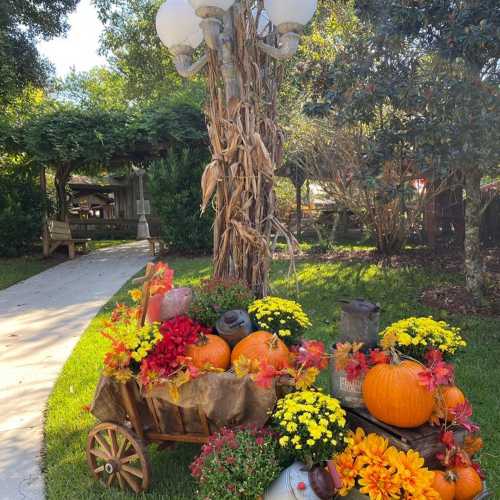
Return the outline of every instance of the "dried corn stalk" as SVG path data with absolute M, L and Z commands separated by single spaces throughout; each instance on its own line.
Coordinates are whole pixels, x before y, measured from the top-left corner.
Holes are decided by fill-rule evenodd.
M 282 71 L 278 63 L 259 51 L 256 46 L 256 22 L 251 10 L 255 2 L 248 0 L 242 0 L 234 9 L 234 38 L 232 48 L 234 55 L 239 93 L 239 98 L 232 97 L 227 103 L 224 88 L 224 78 L 217 52 L 210 50 L 208 76 L 209 102 L 206 111 L 213 158 L 203 177 L 203 208 L 207 205 L 215 193 L 214 252 L 214 276 L 221 278 L 233 277 L 245 281 L 259 297 L 267 293 L 267 279 L 271 258 L 269 241 L 273 230 L 282 230 L 274 215 L 275 203 L 273 187 L 274 173 L 282 158 L 282 135 L 276 124 L 277 93 Z

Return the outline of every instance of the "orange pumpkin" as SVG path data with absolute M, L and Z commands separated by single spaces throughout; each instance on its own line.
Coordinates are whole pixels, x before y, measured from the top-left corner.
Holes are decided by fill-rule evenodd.
M 277 336 L 269 332 L 262 331 L 258 331 L 249 335 L 235 345 L 231 355 L 231 362 L 233 365 L 243 356 L 247 359 L 260 361 L 262 360 L 271 365 L 278 370 L 286 368 L 290 366 L 289 357 L 290 353 L 284 342 L 280 340 Z
M 451 409 L 460 404 L 465 403 L 466 399 L 462 391 L 458 387 L 454 386 L 445 386 L 440 389 L 444 409 L 446 409 L 446 418 L 448 422 L 453 421 L 454 417 L 449 411 Z
M 483 485 L 481 479 L 475 469 L 471 466 L 455 467 L 453 471 L 457 477 L 456 482 L 455 500 L 471 500 L 480 493 L 483 491 Z
M 427 422 L 431 416 L 434 406 L 434 394 L 420 384 L 418 375 L 423 369 L 419 363 L 413 361 L 406 360 L 390 364 L 377 364 L 369 370 L 363 383 L 362 390 L 364 402 L 370 413 L 382 422 L 402 428 L 415 428 Z
M 201 336 L 199 341 L 195 344 L 189 345 L 186 350 L 186 356 L 190 357 L 194 366 L 200 369 L 204 369 L 208 366 L 219 369 L 225 370 L 229 367 L 230 361 L 230 348 L 226 341 L 217 335 L 208 334 Z
M 451 471 L 443 471 L 435 470 L 434 473 L 434 478 L 432 486 L 433 489 L 438 492 L 442 500 L 454 500 L 455 496 L 456 488 L 456 478 L 455 474 Z

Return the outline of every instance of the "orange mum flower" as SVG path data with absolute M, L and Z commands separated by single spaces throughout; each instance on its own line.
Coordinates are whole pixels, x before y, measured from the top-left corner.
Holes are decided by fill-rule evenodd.
M 383 500 L 396 499 L 400 498 L 400 485 L 395 475 L 387 468 L 377 465 L 372 465 L 362 469 L 360 472 L 360 477 L 359 481 L 361 493 L 368 494 L 371 500 Z
M 342 496 L 346 496 L 355 485 L 356 479 L 359 473 L 360 469 L 359 465 L 350 451 L 344 451 L 344 452 L 336 456 L 335 461 L 336 467 L 342 479 L 342 487 L 339 493 Z
M 388 440 L 376 434 L 369 434 L 358 446 L 361 453 L 360 462 L 370 465 L 383 465 L 387 464 L 386 454 L 388 447 Z
M 403 489 L 410 494 L 416 494 L 428 487 L 430 487 L 433 481 L 433 473 L 424 467 L 424 460 L 420 454 L 412 449 L 407 452 L 398 451 L 394 448 L 389 451 L 388 456 L 389 462 L 396 470 L 399 481 Z

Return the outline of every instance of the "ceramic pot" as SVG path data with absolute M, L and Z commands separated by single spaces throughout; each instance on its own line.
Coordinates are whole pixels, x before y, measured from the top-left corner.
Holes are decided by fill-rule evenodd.
M 264 500 L 329 500 L 333 498 L 335 494 L 335 489 L 331 477 L 325 469 L 320 466 L 316 466 L 310 471 L 307 470 L 305 465 L 299 462 L 296 462 L 283 471 L 281 475 L 274 481 L 264 495 Z
M 247 312 L 243 310 L 232 310 L 224 313 L 219 319 L 216 324 L 216 329 L 220 336 L 226 340 L 232 348 L 241 340 L 252 332 L 252 324 L 249 316 Z

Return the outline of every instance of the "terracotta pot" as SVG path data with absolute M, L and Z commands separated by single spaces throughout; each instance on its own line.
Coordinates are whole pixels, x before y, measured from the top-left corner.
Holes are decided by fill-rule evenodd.
M 149 301 L 147 319 L 150 322 L 161 322 L 166 321 L 180 315 L 187 315 L 192 301 L 193 295 L 191 288 L 175 288 L 164 294 L 157 294 L 151 297 Z

